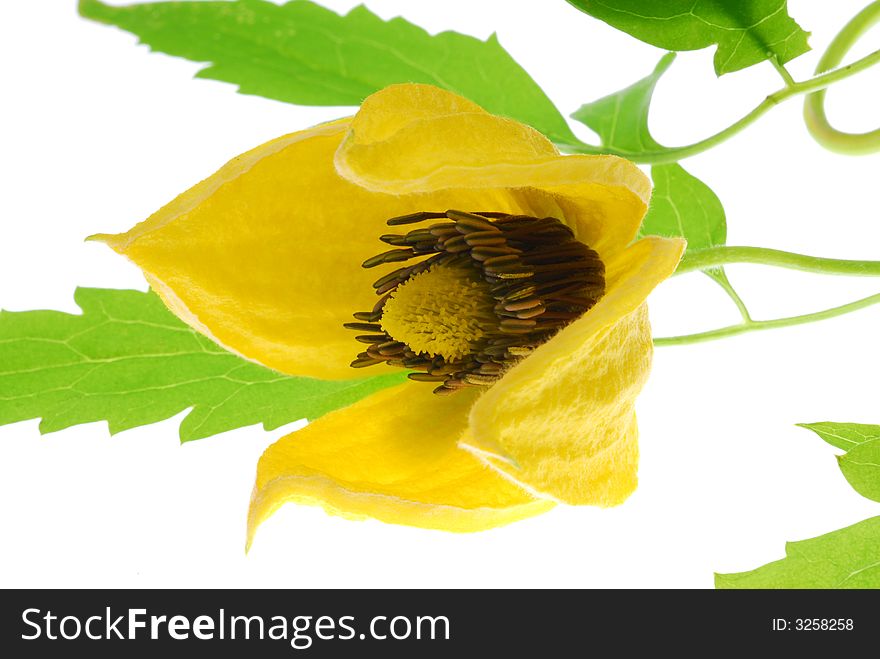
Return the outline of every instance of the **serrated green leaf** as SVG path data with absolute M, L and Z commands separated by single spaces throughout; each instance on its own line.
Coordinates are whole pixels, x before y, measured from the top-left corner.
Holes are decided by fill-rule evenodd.
M 880 425 L 826 422 L 796 425 L 813 431 L 832 446 L 848 452 L 837 458 L 842 473 L 853 488 L 862 495 L 876 501 L 880 501 Z
M 79 0 L 80 15 L 133 32 L 154 50 L 200 62 L 211 62 L 197 76 L 238 84 L 240 92 L 305 105 L 357 106 L 370 94 L 393 83 L 412 82 L 429 83 L 466 96 L 491 112 L 516 119 L 534 127 L 556 142 L 573 144 L 577 141 L 563 117 L 529 74 L 514 61 L 494 35 L 485 41 L 450 31 L 433 35 L 399 17 L 385 22 L 362 5 L 343 16 L 305 0 L 294 0 L 281 6 L 262 0 L 195 2 L 159 2 L 116 7 L 94 0 Z
M 849 450 L 846 454 L 838 457 L 838 462 L 841 470 L 849 483 L 858 493 L 867 498 L 880 502 L 880 439 L 874 439 L 862 443 Z
M 302 418 L 314 419 L 330 411 L 351 404 L 373 392 L 403 381 L 404 373 L 347 381 L 326 381 L 286 376 L 229 353 L 175 318 L 155 294 L 137 291 L 79 288 L 74 297 L 83 312 L 80 316 L 56 311 L 0 312 L 0 425 L 41 417 L 40 432 L 52 432 L 77 424 L 106 420 L 112 433 L 162 420 L 192 407 L 180 425 L 180 441 L 196 440 L 239 427 L 260 423 L 268 430 Z
M 733 589 L 788 588 L 880 588 L 880 515 L 830 533 L 810 539 L 786 543 L 786 558 L 768 564 L 748 572 L 715 575 L 715 588 Z
M 676 0 L 568 0 L 569 3 L 588 14 L 642 41 L 667 50 L 682 51 L 696 50 L 718 44 L 714 59 L 715 72 L 719 75 L 739 70 L 774 57 L 784 63 L 808 51 L 807 34 L 789 15 L 786 0 Z
M 880 438 L 880 425 L 828 422 L 817 422 L 806 424 L 796 424 L 799 426 L 813 431 L 828 443 L 837 448 L 848 450 L 862 443 Z

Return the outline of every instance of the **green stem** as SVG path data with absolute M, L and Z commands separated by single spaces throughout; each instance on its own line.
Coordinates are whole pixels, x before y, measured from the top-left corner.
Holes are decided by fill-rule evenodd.
M 880 150 L 880 128 L 866 133 L 849 133 L 837 130 L 831 126 L 826 115 L 824 106 L 826 91 L 823 89 L 807 96 L 804 107 L 804 119 L 810 133 L 819 144 L 832 151 L 847 154 L 868 154 Z M 838 65 L 861 36 L 880 20 L 880 0 L 869 5 L 853 18 L 834 38 L 817 65 L 816 73 L 820 74 Z
M 779 61 L 778 57 L 774 56 L 769 60 L 784 81 L 786 87 L 791 87 L 797 84 L 785 66 Z
M 601 147 L 580 142 L 575 144 L 558 144 L 567 152 L 586 154 L 609 154 L 621 156 L 638 163 L 651 164 L 673 163 L 685 158 L 699 154 L 725 141 L 743 130 L 780 103 L 796 96 L 822 90 L 833 84 L 867 69 L 880 62 L 880 49 L 852 63 L 801 82 L 795 82 L 769 95 L 751 111 L 730 126 L 710 137 L 686 146 L 664 148 L 660 150 L 636 152 Z
M 736 306 L 744 322 L 751 322 L 752 319 L 745 303 L 729 281 L 725 272 L 722 268 L 714 268 L 703 271 L 723 289 Z
M 876 261 L 834 259 L 803 255 L 774 249 L 743 246 L 720 246 L 687 253 L 675 273 L 680 274 L 696 270 L 704 270 L 734 263 L 746 263 L 767 265 L 823 274 L 859 276 L 880 276 L 880 262 Z
M 851 303 L 814 313 L 763 321 L 749 320 L 739 324 L 704 332 L 679 336 L 654 338 L 654 345 L 659 346 L 686 345 L 729 337 L 749 332 L 800 325 L 839 316 L 859 310 L 880 302 L 880 294 L 877 294 Z

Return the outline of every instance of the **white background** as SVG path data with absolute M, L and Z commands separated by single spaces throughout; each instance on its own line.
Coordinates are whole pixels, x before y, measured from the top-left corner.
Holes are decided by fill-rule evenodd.
M 878 422 L 879 306 L 824 323 L 657 351 L 652 378 L 640 400 L 642 462 L 639 491 L 616 509 L 564 508 L 498 530 L 463 536 L 330 517 L 317 508 L 287 506 L 264 525 L 249 556 L 243 552 L 246 511 L 257 458 L 285 429 L 267 433 L 256 426 L 179 446 L 176 419 L 109 437 L 105 424 L 91 424 L 40 437 L 35 420 L 0 428 L 0 586 L 235 587 L 711 587 L 713 571 L 742 571 L 782 557 L 784 541 L 811 537 L 880 513 L 880 507 L 854 493 L 837 470 L 832 448 L 794 423 L 824 420 Z M 6 7 L 0 30 L 0 59 L 3 63 L 0 180 L 0 307 L 11 310 L 46 308 L 77 311 L 71 296 L 76 285 L 146 289 L 139 270 L 101 245 L 82 242 L 92 232 L 125 230 L 238 153 L 278 135 L 351 112 L 347 109 L 298 107 L 234 93 L 232 85 L 191 79 L 199 65 L 136 48 L 134 36 L 77 18 L 73 1 L 33 0 Z M 685 166 L 715 189 L 728 210 L 730 244 L 759 245 L 834 257 L 880 259 L 879 156 L 855 158 L 826 153 L 805 133 L 800 99 L 790 101 L 720 148 L 686 161 Z M 483 38 L 493 32 L 567 115 L 583 103 L 628 85 L 651 71 L 662 53 L 581 14 L 564 2 L 369 0 L 369 7 L 387 19 L 400 14 L 434 32 L 451 28 Z M 711 66 L 712 50 L 682 54 L 658 86 L 650 126 L 659 141 L 672 145 L 691 143 L 727 126 L 781 84 L 769 63 L 716 79 Z M 748 266 L 729 269 L 757 319 L 808 312 L 880 291 L 880 281 L 825 277 Z M 665 282 L 650 300 L 657 336 L 701 330 L 737 321 L 736 311 L 708 278 L 695 274 Z M 790 64 L 795 78 L 806 78 L 834 33 L 863 3 L 790 0 L 790 11 L 811 34 L 814 51 Z M 832 90 L 828 112 L 841 128 L 864 131 L 880 125 L 877 70 Z M 866 54 L 880 43 L 876 29 L 851 54 Z M 349 10 L 352 0 L 323 1 L 335 10 Z

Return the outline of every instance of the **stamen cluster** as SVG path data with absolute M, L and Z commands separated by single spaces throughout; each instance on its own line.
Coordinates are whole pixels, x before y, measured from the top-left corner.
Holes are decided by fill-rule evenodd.
M 385 234 L 379 239 L 395 248 L 366 260 L 362 266 L 368 268 L 390 263 L 423 259 L 384 275 L 372 285 L 380 298 L 371 311 L 353 314 L 359 322 L 345 323 L 346 327 L 363 333 L 355 338 L 369 346 L 350 365 L 357 368 L 382 363 L 414 370 L 408 377 L 413 380 L 439 383 L 434 393 L 447 394 L 467 386 L 488 387 L 501 377 L 504 371 L 592 307 L 605 292 L 605 267 L 595 250 L 576 240 L 571 229 L 553 217 L 540 218 L 496 212 L 468 212 L 449 210 L 445 212 L 421 212 L 390 219 L 386 224 L 397 227 L 435 219 L 444 221 L 401 234 Z M 427 315 L 421 313 L 408 324 L 400 319 L 399 309 L 382 322 L 390 301 L 416 282 L 456 271 L 475 298 L 474 304 L 463 304 L 460 285 L 446 288 L 457 297 L 449 303 L 439 291 L 436 316 L 448 325 L 434 332 L 444 340 L 436 344 L 424 343 L 416 334 L 424 334 Z M 449 308 L 469 308 L 474 317 L 459 320 L 459 326 L 471 328 L 470 334 L 454 342 L 449 336 Z M 419 304 L 424 307 L 424 295 L 419 295 Z

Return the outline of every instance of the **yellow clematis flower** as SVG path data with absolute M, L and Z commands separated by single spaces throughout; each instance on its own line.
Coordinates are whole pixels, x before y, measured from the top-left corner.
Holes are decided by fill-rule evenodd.
M 327 415 L 274 443 L 260 459 L 249 515 L 248 543 L 258 525 L 286 502 L 316 504 L 335 514 L 451 531 L 479 531 L 543 512 L 557 502 L 610 506 L 621 502 L 635 489 L 638 453 L 634 403 L 651 367 L 652 344 L 644 298 L 677 268 L 684 241 L 651 237 L 633 242 L 649 201 L 650 182 L 634 164 L 613 156 L 562 156 L 541 134 L 515 121 L 491 115 L 470 101 L 430 85 L 394 85 L 369 97 L 355 116 L 280 137 L 240 156 L 126 233 L 97 237 L 141 267 L 152 287 L 181 319 L 230 350 L 283 373 L 331 379 L 350 378 L 402 366 L 417 369 L 411 380 Z M 412 262 L 378 279 L 367 267 L 397 261 Z M 379 237 L 396 248 L 375 257 Z M 414 223 L 401 233 L 389 233 L 391 225 Z

